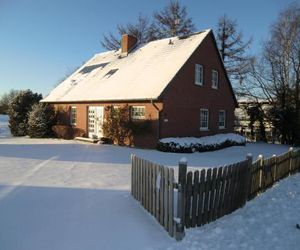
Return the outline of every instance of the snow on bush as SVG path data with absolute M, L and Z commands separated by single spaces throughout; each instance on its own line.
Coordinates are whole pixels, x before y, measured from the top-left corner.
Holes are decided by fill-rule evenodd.
M 161 151 L 168 152 L 186 153 L 210 151 L 221 149 L 227 147 L 239 145 L 245 145 L 246 141 L 246 138 L 240 135 L 231 133 L 225 134 L 220 134 L 198 138 L 193 137 L 171 138 L 163 138 L 158 142 L 157 149 Z
M 32 106 L 32 110 L 29 112 L 28 119 L 28 126 L 27 131 L 29 136 L 33 138 L 41 138 L 48 137 L 52 136 L 53 132 L 52 131 L 52 127 L 55 123 L 55 113 L 54 109 L 50 104 L 44 103 L 37 103 Z
M 28 121 L 29 113 L 32 109 L 32 106 L 37 103 L 42 99 L 42 95 L 40 94 L 34 93 L 30 90 L 24 90 L 26 91 L 21 91 L 10 101 L 8 109 L 9 121 L 9 127 L 12 135 L 15 136 L 23 136 L 27 135 L 28 131 Z

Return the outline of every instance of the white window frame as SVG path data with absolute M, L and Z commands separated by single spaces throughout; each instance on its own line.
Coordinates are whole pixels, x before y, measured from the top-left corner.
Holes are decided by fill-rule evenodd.
M 145 119 L 145 106 L 132 106 L 131 109 L 131 118 L 135 120 L 140 120 Z M 139 109 L 144 110 L 142 111 L 136 111 L 134 110 Z M 142 115 L 138 114 L 138 112 L 142 112 L 144 114 Z
M 70 111 L 70 124 L 74 126 L 75 125 L 77 124 L 77 107 L 73 106 L 71 106 Z
M 219 80 L 218 71 L 216 70 L 212 70 L 212 88 L 214 89 L 218 89 L 219 87 Z
M 202 86 L 203 86 L 203 66 L 199 64 L 195 64 L 195 85 Z
M 226 127 L 226 110 L 219 110 L 219 117 L 218 119 L 219 129 L 225 129 Z M 222 118 L 221 114 L 223 114 L 223 120 L 220 119 Z M 223 125 L 219 125 L 222 123 L 223 123 Z
M 203 131 L 208 131 L 209 129 L 209 109 L 203 109 L 205 108 L 201 109 L 200 110 L 200 130 Z M 206 120 L 205 118 L 206 122 L 206 126 L 202 126 L 203 120 L 202 121 L 203 117 L 203 112 L 206 112 Z

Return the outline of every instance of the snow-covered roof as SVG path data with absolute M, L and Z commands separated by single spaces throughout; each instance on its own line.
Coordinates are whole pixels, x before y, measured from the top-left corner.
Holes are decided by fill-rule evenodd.
M 121 53 L 120 50 L 101 53 L 94 56 L 54 89 L 50 93 L 47 97 L 42 100 L 44 102 L 63 102 L 86 101 L 108 101 L 157 99 L 173 78 L 187 60 L 201 43 L 211 30 L 205 30 L 205 31 L 193 34 L 187 37 L 175 37 L 154 41 L 141 45 L 124 57 L 120 57 Z
M 266 99 L 259 98 L 249 97 L 241 97 L 237 99 L 238 103 L 267 103 L 270 102 Z

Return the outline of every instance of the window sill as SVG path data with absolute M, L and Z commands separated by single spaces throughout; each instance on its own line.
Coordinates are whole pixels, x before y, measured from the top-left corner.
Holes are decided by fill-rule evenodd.
M 211 131 L 207 128 L 200 128 L 200 131 Z
M 225 127 L 219 127 L 219 130 L 225 130 L 227 128 Z
M 132 121 L 136 121 L 145 120 L 145 117 L 135 118 L 132 117 L 131 119 Z
M 220 89 L 217 87 L 213 87 L 213 86 L 211 88 L 216 90 Z
M 194 83 L 194 85 L 201 87 L 203 86 L 203 82 L 202 84 L 198 83 Z

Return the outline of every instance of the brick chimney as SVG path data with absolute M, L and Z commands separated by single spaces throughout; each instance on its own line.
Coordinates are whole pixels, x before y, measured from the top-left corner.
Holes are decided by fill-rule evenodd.
M 136 37 L 131 35 L 125 34 L 122 35 L 121 48 L 121 52 L 122 56 L 127 56 L 135 47 L 138 41 Z

